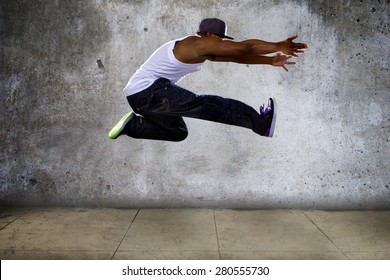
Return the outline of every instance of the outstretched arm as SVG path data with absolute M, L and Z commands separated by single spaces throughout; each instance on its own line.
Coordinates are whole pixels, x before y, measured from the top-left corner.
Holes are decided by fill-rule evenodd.
M 207 56 L 205 55 L 214 56 L 232 56 L 255 55 L 260 55 L 273 53 L 277 52 L 281 52 L 287 55 L 297 57 L 297 53 L 304 53 L 303 49 L 307 48 L 307 45 L 303 43 L 297 43 L 293 42 L 297 37 L 297 35 L 292 37 L 286 39 L 286 40 L 274 43 L 275 42 L 270 42 L 254 39 L 247 40 L 239 42 L 220 40 L 213 38 L 202 38 L 200 42 L 197 46 L 199 53 L 197 54 Z
M 231 62 L 243 64 L 266 64 L 271 65 L 277 67 L 281 67 L 286 71 L 288 71 L 286 65 L 292 65 L 297 63 L 288 60 L 292 57 L 288 56 L 278 53 L 274 56 L 249 55 L 226 56 L 209 56 L 208 60 L 220 62 Z
M 281 52 L 287 55 L 295 56 L 296 58 L 298 53 L 304 53 L 303 49 L 307 48 L 307 45 L 303 43 L 298 43 L 292 42 L 299 36 L 297 35 L 291 37 L 286 39 L 286 40 L 275 43 L 258 40 L 254 39 L 241 42 L 245 44 L 249 44 L 251 49 L 250 52 L 253 54 L 267 54 L 277 52 Z

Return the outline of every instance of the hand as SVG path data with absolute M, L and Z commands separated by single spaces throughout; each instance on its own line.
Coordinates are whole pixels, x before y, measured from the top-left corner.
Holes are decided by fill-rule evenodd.
M 296 64 L 295 62 L 287 61 L 293 56 L 288 56 L 278 53 L 273 57 L 272 58 L 272 66 L 279 67 L 284 67 L 282 68 L 286 71 L 288 71 L 287 67 L 286 69 L 286 64 L 291 65 Z
M 303 43 L 298 43 L 292 42 L 299 36 L 297 35 L 296 35 L 278 43 L 280 51 L 287 55 L 298 57 L 297 53 L 303 53 L 305 52 L 301 49 L 306 49 L 307 47 L 307 45 Z

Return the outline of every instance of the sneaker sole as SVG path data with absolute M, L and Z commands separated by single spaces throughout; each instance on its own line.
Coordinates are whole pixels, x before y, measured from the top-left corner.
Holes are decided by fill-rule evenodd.
M 274 132 L 276 124 L 277 110 L 277 103 L 275 98 L 271 98 L 273 103 L 273 110 L 274 112 L 271 124 L 270 130 L 268 136 L 269 137 L 273 137 Z
M 121 133 L 125 127 L 128 122 L 133 118 L 134 114 L 133 112 L 129 112 L 124 116 L 122 118 L 110 131 L 108 135 L 109 138 L 112 139 L 116 139 Z

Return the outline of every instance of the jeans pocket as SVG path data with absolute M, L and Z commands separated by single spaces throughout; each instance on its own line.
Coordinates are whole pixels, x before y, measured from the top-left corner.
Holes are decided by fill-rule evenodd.
M 133 110 L 137 113 L 139 113 L 149 106 L 150 101 L 152 98 L 152 92 L 141 92 L 133 95 L 128 96 L 127 99 L 129 104 Z
M 170 105 L 169 99 L 167 95 L 167 91 L 166 88 L 160 88 L 150 94 L 147 105 L 148 111 L 157 112 L 168 112 L 169 110 L 169 103 Z

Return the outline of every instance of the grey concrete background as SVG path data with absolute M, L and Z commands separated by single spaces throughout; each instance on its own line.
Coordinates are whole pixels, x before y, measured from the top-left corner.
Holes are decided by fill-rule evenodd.
M 390 176 L 389 129 L 390 117 L 389 0 L 358 1 L 281 1 L 273 0 L 163 1 L 133 1 L 115 0 L 62 1 L 56 0 L 26 1 L 1 0 L 0 5 L 1 58 L 0 62 L 1 109 L 0 205 L 7 206 L 138 207 L 272 208 L 337 209 L 390 209 Z M 200 19 L 215 16 L 228 22 L 228 31 L 237 41 L 251 38 L 278 41 L 299 33 L 299 40 L 309 44 L 309 49 L 288 72 L 268 66 L 205 63 L 204 70 L 184 78 L 180 85 L 198 93 L 210 93 L 241 100 L 256 108 L 271 96 L 277 97 L 279 106 L 279 116 L 275 136 L 271 139 L 261 138 L 249 130 L 187 118 L 190 135 L 184 142 L 174 143 L 132 139 L 124 136 L 114 141 L 107 139 L 108 130 L 130 109 L 121 91 L 133 73 L 155 49 L 168 40 L 195 33 Z

